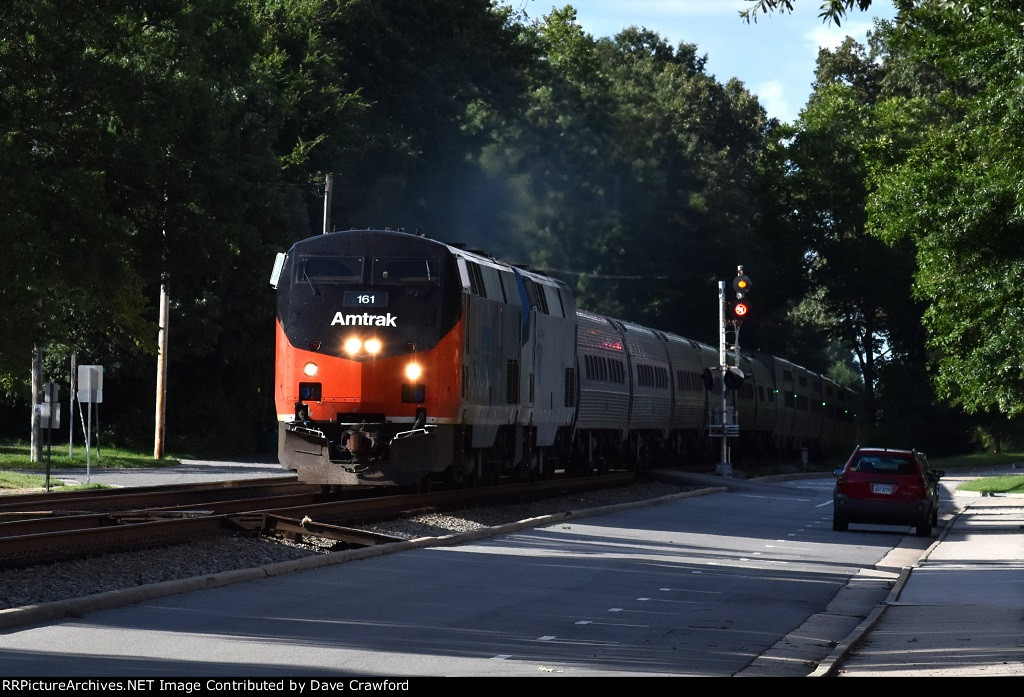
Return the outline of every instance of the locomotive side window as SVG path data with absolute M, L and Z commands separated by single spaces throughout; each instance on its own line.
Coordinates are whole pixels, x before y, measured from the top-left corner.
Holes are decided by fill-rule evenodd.
M 485 292 L 485 297 L 496 300 L 500 299 L 504 301 L 504 295 L 497 269 L 489 266 L 479 266 L 484 284 Z
M 544 314 L 550 314 L 548 309 L 547 300 L 542 286 L 532 279 L 524 278 L 524 282 L 530 302 L 531 306 Z
M 499 276 L 504 301 L 506 304 L 521 305 L 514 276 L 511 272 L 504 271 L 500 271 Z
M 312 256 L 300 256 L 295 266 L 296 283 L 323 284 L 361 283 L 363 276 L 363 259 L 358 257 Z
M 574 313 L 573 310 L 574 308 L 571 296 L 568 291 L 560 287 L 558 290 L 559 301 L 561 308 L 563 317 L 572 317 Z
M 385 284 L 439 283 L 438 261 L 434 259 L 414 258 L 375 258 L 373 264 L 373 283 Z
M 565 317 L 561 301 L 556 288 L 551 286 L 542 286 L 545 296 L 545 307 L 549 314 Z

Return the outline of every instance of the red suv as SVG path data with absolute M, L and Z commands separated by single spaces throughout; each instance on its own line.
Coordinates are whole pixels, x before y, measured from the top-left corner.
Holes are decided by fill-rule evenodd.
M 833 530 L 846 531 L 850 523 L 858 523 L 915 526 L 917 536 L 928 537 L 938 522 L 938 482 L 945 472 L 930 469 L 924 454 L 917 451 L 858 446 L 844 466 L 832 472 L 837 478 L 833 496 Z

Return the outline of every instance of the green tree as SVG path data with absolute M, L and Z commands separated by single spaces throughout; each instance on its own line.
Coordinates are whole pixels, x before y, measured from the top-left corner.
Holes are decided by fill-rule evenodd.
M 871 58 L 849 38 L 835 53 L 821 52 L 814 93 L 800 117 L 797 132 L 787 150 L 790 173 L 787 177 L 790 232 L 800 235 L 805 251 L 805 269 L 810 301 L 819 306 L 818 319 L 828 334 L 854 352 L 861 370 L 865 392 L 865 417 L 868 423 L 875 423 L 878 366 L 895 350 L 907 350 L 907 344 L 896 345 L 902 326 L 919 326 L 920 310 L 909 300 L 914 263 L 912 245 L 905 243 L 891 248 L 868 233 L 866 207 L 869 194 L 869 156 L 877 141 L 886 139 L 886 124 L 875 121 L 872 109 L 881 76 Z
M 532 103 L 525 115 L 526 126 L 511 133 L 490 161 L 494 172 L 506 172 L 517 183 L 519 200 L 530 202 L 510 216 L 516 229 L 535 230 L 534 264 L 562 275 L 575 286 L 580 306 L 705 339 L 717 337 L 716 280 L 735 275 L 737 248 L 758 255 L 751 234 L 755 210 L 756 162 L 767 128 L 764 111 L 737 81 L 723 86 L 704 72 L 705 60 L 690 43 L 673 47 L 655 33 L 629 26 L 610 39 L 595 40 L 578 26 L 572 6 L 554 10 L 533 26 L 534 38 L 546 60 L 534 66 L 531 78 Z
M 204 0 L 189 2 L 17 2 L 11 6 L 0 47 L 2 121 L 3 230 L 11 237 L 0 283 L 0 300 L 13 308 L 11 330 L 0 339 L 0 377 L 10 393 L 21 393 L 27 378 L 27 346 L 47 345 L 48 378 L 66 374 L 68 352 L 78 352 L 80 361 L 107 365 L 110 410 L 123 409 L 126 418 L 114 427 L 137 438 L 152 431 L 152 406 L 158 289 L 163 277 L 170 276 L 172 341 L 169 400 L 191 405 L 176 412 L 211 424 L 231 401 L 254 413 L 271 405 L 257 393 L 266 387 L 272 349 L 272 297 L 265 283 L 268 261 L 299 210 L 297 190 L 308 182 L 308 175 L 295 176 L 295 167 L 321 137 L 314 129 L 349 104 L 321 56 L 332 55 L 317 34 L 319 2 L 297 0 L 268 3 Z M 266 349 L 251 350 L 262 325 Z M 298 69 L 310 71 L 304 83 Z M 318 108 L 319 121 L 308 118 Z
M 871 5 L 873 0 L 827 0 L 820 4 L 821 11 L 820 15 L 824 21 L 831 22 L 840 27 L 842 18 L 855 8 L 865 12 Z M 750 7 L 740 11 L 740 15 L 748 22 L 752 21 L 756 22 L 758 14 L 771 12 L 776 10 L 792 12 L 796 0 L 748 0 L 752 3 Z
M 6 330 L 0 336 L 0 384 L 7 394 L 27 396 L 28 358 L 32 346 L 41 346 L 52 340 L 92 333 L 104 335 L 111 341 L 136 341 L 146 333 L 141 317 L 144 301 L 138 293 L 144 281 L 134 266 L 135 252 L 133 224 L 117 211 L 108 188 L 106 164 L 118 122 L 111 105 L 124 88 L 122 67 L 109 60 L 109 51 L 96 48 L 122 45 L 121 29 L 100 19 L 121 9 L 122 3 L 110 0 L 98 3 L 13 0 L 6 8 L 0 32 L 0 133 L 0 225 L 4 238 L 4 254 L 0 256 L 0 301 L 5 309 Z
M 488 248 L 486 230 L 481 237 L 479 217 L 492 206 L 489 189 L 481 185 L 477 155 L 494 137 L 492 129 L 519 116 L 524 106 L 526 66 L 536 58 L 532 46 L 520 39 L 521 30 L 511 9 L 485 0 L 425 0 L 414 4 L 397 0 L 357 0 L 340 3 L 323 30 L 338 47 L 338 69 L 345 74 L 347 88 L 359 94 L 367 109 L 351 123 L 367 137 L 360 151 L 314 158 L 320 167 L 335 174 L 334 219 L 339 229 L 351 226 L 422 227 L 428 234 L 445 240 L 471 242 Z
M 1010 417 L 1024 413 L 1024 379 L 1019 348 L 1024 337 L 1017 284 L 1024 265 L 1020 236 L 1024 230 L 1023 203 L 1019 185 L 1024 167 L 1024 149 L 1021 136 L 1022 98 L 1014 77 L 1021 69 L 1020 10 L 1005 3 L 963 3 L 952 5 L 932 3 L 902 13 L 889 38 L 892 51 L 917 68 L 915 73 L 930 76 L 928 98 L 896 98 L 886 108 L 914 126 L 918 137 L 888 159 L 880 158 L 873 176 L 877 190 L 869 205 L 872 232 L 890 242 L 913 240 L 917 250 L 916 294 L 929 305 L 923 317 L 936 362 L 939 393 L 974 414 L 996 411 Z

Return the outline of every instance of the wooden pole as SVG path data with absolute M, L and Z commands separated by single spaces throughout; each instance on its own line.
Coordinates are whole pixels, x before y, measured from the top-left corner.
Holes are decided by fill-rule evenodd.
M 163 274 L 162 279 L 160 297 L 160 313 L 158 343 L 158 354 L 155 420 L 154 459 L 161 459 L 164 454 L 165 422 L 165 408 L 167 365 L 168 330 L 169 310 L 168 285 L 168 274 Z

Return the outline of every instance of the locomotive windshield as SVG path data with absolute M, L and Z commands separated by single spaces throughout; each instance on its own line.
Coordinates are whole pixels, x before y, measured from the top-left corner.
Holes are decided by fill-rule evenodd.
M 373 283 L 384 284 L 425 283 L 439 283 L 438 260 L 422 258 L 375 258 L 373 262 Z
M 338 284 L 361 283 L 363 275 L 363 259 L 359 257 L 317 256 L 300 256 L 295 267 L 296 271 L 296 281 L 314 284 Z

